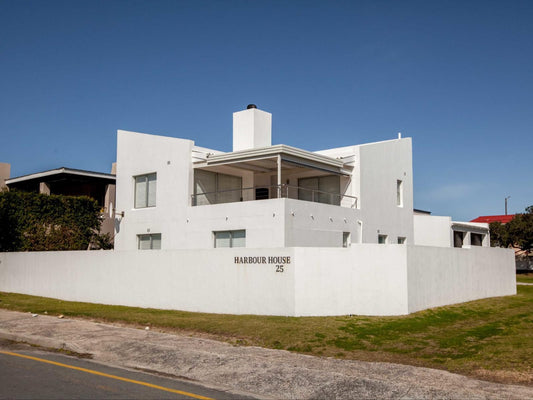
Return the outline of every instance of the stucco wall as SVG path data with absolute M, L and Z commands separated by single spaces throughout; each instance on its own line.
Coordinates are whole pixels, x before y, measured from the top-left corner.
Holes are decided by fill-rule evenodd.
M 394 140 L 367 144 L 359 146 L 360 162 L 360 207 L 364 224 L 363 243 L 378 243 L 378 234 L 386 234 L 390 244 L 397 243 L 397 237 L 405 237 L 408 244 L 413 244 L 413 188 L 412 155 L 411 138 Z M 403 206 L 397 206 L 397 193 L 396 186 L 397 180 L 401 180 L 403 184 Z
M 117 213 L 124 211 L 126 216 L 117 218 L 115 244 L 116 250 L 131 250 L 137 248 L 137 234 L 162 233 L 162 248 L 181 248 L 184 237 L 181 227 L 186 223 L 186 208 L 190 201 L 191 161 L 191 154 L 193 142 L 189 140 L 123 131 L 117 131 L 117 162 L 116 205 Z M 134 208 L 134 176 L 157 172 L 156 207 Z
M 0 253 L 0 290 L 76 301 L 204 312 L 242 314 L 294 315 L 294 264 L 284 264 L 284 273 L 276 273 L 274 264 L 234 264 L 234 256 L 293 256 L 293 250 L 282 249 L 253 250 L 212 249 L 208 250 L 112 251 L 95 251 Z
M 451 234 L 451 218 L 445 216 L 415 215 L 413 216 L 414 222 L 414 244 L 424 246 L 449 247 L 453 246 Z
M 512 250 L 482 248 L 462 249 L 396 245 L 362 244 L 346 248 L 296 248 L 129 251 L 88 251 L 52 252 L 0 253 L 0 291 L 21 293 L 77 301 L 202 312 L 298 316 L 313 315 L 400 315 L 431 307 L 487 297 L 516 294 L 514 262 Z M 235 262 L 235 257 L 282 257 L 290 257 L 290 261 L 247 262 Z M 277 265 L 283 265 L 283 271 L 277 271 Z
M 397 245 L 362 244 L 364 245 L 352 245 L 349 249 L 313 248 L 295 248 L 295 278 L 296 314 L 301 316 L 334 315 L 400 315 L 408 313 L 407 300 L 406 246 Z
M 418 246 L 407 246 L 407 252 L 409 307 L 409 313 L 428 308 L 483 298 L 516 294 L 516 278 L 514 264 L 514 254 L 512 250 L 497 248 L 473 247 L 468 249 Z

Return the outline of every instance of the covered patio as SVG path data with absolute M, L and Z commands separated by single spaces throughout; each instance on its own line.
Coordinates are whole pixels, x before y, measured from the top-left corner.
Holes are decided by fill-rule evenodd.
M 342 159 L 333 158 L 284 145 L 276 145 L 267 147 L 220 154 L 207 154 L 203 160 L 194 163 L 194 185 L 191 200 L 191 206 L 207 205 L 231 202 L 288 198 L 348 207 L 357 208 L 357 197 L 349 195 L 350 178 L 353 167 L 353 157 Z

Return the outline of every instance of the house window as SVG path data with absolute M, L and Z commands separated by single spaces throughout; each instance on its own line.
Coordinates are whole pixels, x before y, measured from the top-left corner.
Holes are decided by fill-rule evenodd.
M 398 237 L 397 239 L 397 243 L 400 244 L 405 244 L 406 240 L 406 238 L 404 237 Z
M 161 249 L 161 234 L 159 233 L 157 234 L 145 234 L 137 235 L 138 239 L 138 249 L 140 250 Z
M 482 246 L 483 242 L 484 235 L 482 234 L 475 233 L 471 233 L 471 245 L 474 246 Z
M 462 248 L 463 247 L 464 237 L 464 232 L 457 231 L 453 231 L 453 239 L 454 247 L 458 248 Z
M 157 176 L 156 172 L 151 174 L 135 176 L 135 208 L 139 208 L 154 207 L 156 204 L 156 192 Z
M 343 232 L 343 247 L 346 248 L 350 246 L 351 242 L 351 233 L 349 232 Z
M 201 205 L 237 202 L 242 200 L 242 178 L 238 176 L 229 175 L 196 169 L 194 171 L 194 190 L 193 205 Z
M 396 198 L 397 206 L 402 207 L 403 207 L 403 181 L 401 180 L 397 180 L 397 184 L 396 189 L 397 194 Z
M 246 230 L 234 230 L 232 231 L 220 231 L 214 232 L 214 247 L 217 248 L 245 247 L 246 243 Z
M 387 244 L 388 237 L 387 235 L 379 234 L 378 237 L 378 243 L 381 244 Z
M 335 205 L 340 205 L 340 177 L 336 175 L 325 176 L 308 178 L 302 178 L 298 180 L 298 199 L 303 200 Z

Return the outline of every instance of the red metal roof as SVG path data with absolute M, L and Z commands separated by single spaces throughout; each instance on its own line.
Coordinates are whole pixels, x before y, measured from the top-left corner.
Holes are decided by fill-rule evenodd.
M 471 222 L 488 223 L 495 222 L 499 222 L 503 224 L 510 222 L 514 217 L 516 215 L 512 214 L 514 215 L 500 215 L 484 216 L 480 216 L 477 218 L 470 221 Z

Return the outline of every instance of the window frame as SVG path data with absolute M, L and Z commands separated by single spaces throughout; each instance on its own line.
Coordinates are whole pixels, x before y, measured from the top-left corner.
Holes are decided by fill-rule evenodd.
M 323 204 L 336 205 L 340 205 L 342 196 L 341 193 L 341 176 L 334 174 L 330 174 L 328 175 L 324 175 L 304 177 L 298 178 L 298 200 L 309 201 Z M 331 192 L 327 190 L 324 190 L 328 183 L 328 180 L 334 181 L 337 192 Z M 305 184 L 313 181 L 316 180 L 313 189 L 305 185 Z M 310 191 L 311 199 L 309 199 L 307 195 Z
M 162 238 L 162 234 L 160 233 L 148 233 L 144 234 L 138 234 L 137 237 L 137 244 L 138 242 L 137 249 L 140 250 L 160 250 L 161 248 Z M 141 238 L 143 237 L 149 237 L 150 239 L 150 247 L 146 249 L 142 249 L 141 246 Z M 158 249 L 153 247 L 154 241 L 154 237 L 155 237 L 158 236 L 159 238 L 159 245 Z
M 345 232 L 347 231 L 343 232 L 343 237 L 342 246 L 343 248 L 347 248 L 351 246 L 351 232 Z
M 214 248 L 244 248 L 246 247 L 246 230 L 244 229 L 238 229 L 234 230 L 214 231 L 213 232 L 213 244 Z M 223 247 L 219 246 L 217 247 L 217 234 L 223 234 L 225 233 L 229 234 L 229 246 L 227 247 Z M 242 246 L 234 246 L 234 241 L 236 232 L 237 233 L 242 233 L 240 232 L 244 233 L 243 237 L 244 241 L 244 245 Z
M 151 173 L 137 175 L 133 177 L 134 183 L 134 209 L 139 209 L 156 207 L 157 201 L 157 172 L 153 172 Z M 137 188 L 141 178 L 145 178 L 144 182 L 146 186 L 143 194 L 144 200 L 144 205 L 139 205 L 140 201 L 137 196 L 138 192 L 137 193 Z M 153 204 L 150 204 L 150 186 L 149 184 L 151 176 L 154 176 L 155 186 L 154 191 L 155 189 Z
M 399 207 L 403 207 L 404 200 L 403 191 L 404 193 L 403 186 L 403 180 L 397 179 L 396 184 L 396 205 Z
M 192 206 L 204 205 L 221 204 L 242 201 L 243 199 L 243 176 L 205 170 L 203 169 L 195 168 L 193 172 L 193 187 Z M 203 191 L 199 192 L 198 190 L 200 182 L 199 178 L 202 173 L 204 177 L 211 176 L 214 184 L 214 190 L 205 192 Z M 239 187 L 234 189 L 225 190 L 219 191 L 225 178 L 233 179 L 239 181 Z M 202 201 L 198 200 L 200 196 L 204 196 Z

